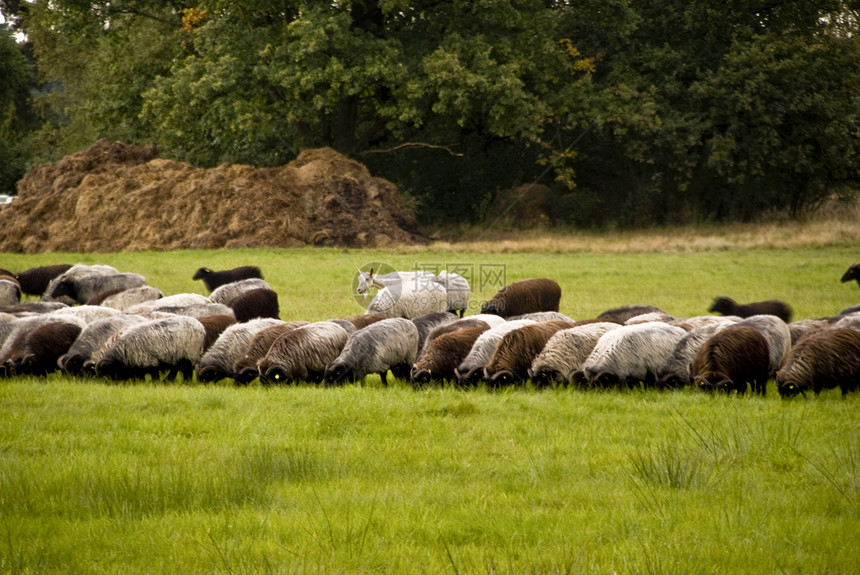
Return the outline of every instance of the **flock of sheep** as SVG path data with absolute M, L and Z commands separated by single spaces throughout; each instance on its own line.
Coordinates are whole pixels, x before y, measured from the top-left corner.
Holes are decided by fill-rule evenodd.
M 558 311 L 562 288 L 552 279 L 534 278 L 508 284 L 483 305 L 480 314 L 463 317 L 471 296 L 469 283 L 459 274 L 417 272 L 359 273 L 357 293 L 366 296 L 373 287 L 378 290 L 362 315 L 316 322 L 280 320 L 277 296 L 255 266 L 215 272 L 201 267 L 193 277 L 204 282 L 210 296 L 189 293 L 166 296 L 138 274 L 121 272 L 107 265 L 77 265 L 36 267 L 17 274 L 0 269 L 0 376 L 40 375 L 55 371 L 120 379 L 177 377 L 211 383 L 228 377 L 243 385 L 259 378 L 261 383 L 322 382 L 329 384 L 363 380 L 368 374 L 378 374 L 385 384 L 388 372 L 419 385 L 452 380 L 465 387 L 484 382 L 491 389 L 529 380 L 536 386 L 629 387 L 642 385 L 664 389 L 691 386 L 712 391 L 765 393 L 767 381 L 774 378 L 782 397 L 839 387 L 844 394 L 860 386 L 860 306 L 844 310 L 834 317 L 791 321 L 791 309 L 778 300 L 740 305 L 728 298 L 716 298 L 710 310 L 717 315 L 676 318 L 653 306 L 628 306 L 608 310 L 593 319 L 577 322 Z M 860 263 L 846 271 L 842 281 L 860 280 Z M 40 295 L 40 301 L 21 303 L 22 294 Z

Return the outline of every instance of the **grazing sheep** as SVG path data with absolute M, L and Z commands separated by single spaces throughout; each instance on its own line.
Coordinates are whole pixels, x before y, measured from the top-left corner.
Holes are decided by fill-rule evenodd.
M 673 351 L 678 342 L 686 333 L 683 329 L 661 322 L 650 322 L 640 324 L 624 325 L 601 336 L 590 354 L 582 364 L 581 374 L 574 374 L 574 380 L 578 383 L 586 383 L 593 386 L 625 385 L 631 387 L 642 381 L 647 386 L 655 382 L 657 372 Z
M 17 280 L 10 276 L 0 276 L 0 306 L 14 306 L 19 304 L 21 295 L 21 287 Z
M 192 293 L 182 293 L 164 297 L 154 300 L 145 301 L 127 308 L 124 311 L 131 314 L 146 315 L 156 312 L 174 310 L 191 306 L 212 303 L 210 299 L 200 294 Z
M 561 289 L 558 283 L 550 279 L 544 278 L 533 278 L 514 282 L 502 288 L 487 302 L 481 307 L 481 313 L 492 313 L 507 318 L 518 316 L 529 313 L 551 311 L 558 312 L 561 295 Z
M 349 335 L 343 327 L 331 321 L 322 321 L 303 326 L 282 335 L 274 342 L 267 353 L 257 365 L 262 384 L 284 383 L 299 380 L 303 381 L 318 382 L 322 380 L 326 367 L 340 355 L 347 341 Z
M 435 338 L 445 334 L 450 333 L 459 329 L 475 327 L 486 327 L 488 330 L 492 325 L 479 317 L 489 317 L 485 315 L 483 316 L 474 316 L 467 318 L 462 318 L 450 323 L 438 326 L 432 329 L 423 341 L 423 343 L 419 342 L 420 346 L 418 356 L 416 361 L 420 360 L 421 356 Z
M 60 302 L 40 302 L 23 302 L 16 305 L 8 306 L 0 306 L 0 313 L 6 313 L 15 315 L 26 314 L 41 314 L 48 313 L 69 307 L 67 304 Z
M 257 278 L 251 278 L 237 281 L 222 285 L 214 290 L 209 297 L 210 301 L 230 306 L 232 301 L 241 295 L 252 290 L 261 289 L 271 289 L 268 283 L 261 279 Z
M 125 311 L 132 306 L 146 302 L 160 299 L 164 297 L 163 293 L 159 289 L 147 285 L 134 288 L 119 288 L 112 290 L 107 290 L 89 300 L 86 305 L 99 305 Z
M 615 320 L 622 324 L 634 317 L 645 314 L 654 313 L 665 313 L 663 310 L 652 305 L 627 305 L 607 310 L 598 315 L 596 319 L 603 321 Z
M 738 304 L 732 298 L 724 297 L 716 297 L 708 311 L 728 315 L 732 315 L 747 318 L 754 315 L 773 315 L 778 317 L 787 323 L 791 321 L 792 311 L 790 307 L 785 303 L 777 300 L 770 300 L 750 303 L 748 304 Z
M 387 373 L 390 369 L 395 377 L 407 378 L 411 367 L 416 359 L 418 348 L 418 329 L 412 321 L 402 318 L 391 318 L 377 322 L 357 331 L 349 337 L 340 355 L 325 368 L 324 380 L 331 385 L 348 381 L 361 381 L 370 373 L 379 374 L 383 384 L 387 384 Z
M 206 335 L 203 347 L 204 354 L 228 327 L 237 323 L 236 318 L 231 314 L 215 314 L 195 317 L 204 327 Z
M 860 314 L 856 313 L 853 313 L 841 316 L 829 326 L 830 329 L 837 328 L 851 329 L 856 331 L 860 331 Z
M 45 293 L 51 281 L 63 274 L 74 266 L 66 264 L 57 264 L 59 265 L 42 266 L 31 268 L 14 275 L 20 285 L 22 292 L 29 295 L 36 295 L 40 296 Z
M 20 359 L 16 358 L 14 354 L 9 359 L 13 361 L 15 373 L 22 375 L 45 375 L 56 370 L 58 359 L 70 349 L 82 331 L 82 327 L 80 323 L 64 321 L 56 321 L 38 327 L 27 333 L 25 341 L 20 353 Z
M 675 319 L 674 317 L 664 312 L 651 312 L 642 314 L 630 318 L 623 323 L 626 325 L 642 324 L 652 322 L 661 322 L 671 324 Z
M 220 303 L 209 302 L 207 303 L 193 304 L 185 306 L 163 307 L 159 307 L 158 310 L 149 314 L 152 317 L 158 314 L 167 314 L 182 315 L 198 319 L 210 315 L 227 315 L 235 318 L 235 314 L 233 309 Z
M 194 366 L 201 356 L 206 335 L 204 327 L 197 319 L 186 316 L 173 316 L 130 326 L 117 337 L 95 365 L 95 370 L 98 375 L 118 379 L 144 378 L 147 374 L 154 378 L 158 377 L 163 370 L 169 370 L 168 378 L 175 378 L 178 373 L 182 373 L 185 379 L 191 378 Z
M 14 320 L 0 324 L 0 376 L 7 376 L 13 373 L 16 365 L 20 362 L 24 355 L 28 336 L 42 326 L 54 323 L 70 323 L 82 328 L 86 325 L 81 319 L 72 316 L 55 318 L 50 313 L 31 316 L 19 317 Z
M 366 312 L 382 315 L 388 318 L 398 318 L 411 319 L 435 312 L 445 312 L 447 308 L 447 294 L 445 288 L 441 285 L 432 281 L 421 281 L 419 282 L 405 282 L 391 285 L 380 290 L 367 307 Z
M 49 313 L 53 316 L 73 316 L 81 319 L 84 323 L 88 324 L 97 320 L 122 314 L 123 313 L 116 309 L 99 306 L 81 305 L 82 306 L 66 307 Z
M 594 348 L 599 338 L 608 331 L 620 327 L 620 324 L 614 322 L 592 321 L 564 329 L 556 333 L 549 339 L 541 352 L 534 360 L 529 370 L 529 376 L 536 385 L 545 386 L 554 383 L 570 383 L 574 372 L 580 369 L 582 364 Z
M 791 336 L 789 327 L 783 320 L 773 315 L 762 314 L 748 317 L 735 323 L 734 325 L 744 326 L 745 325 L 753 327 L 760 331 L 765 338 L 768 346 L 770 360 L 768 376 L 773 377 L 782 364 L 791 346 Z
M 146 280 L 144 276 L 134 273 L 97 274 L 87 275 L 71 275 L 71 270 L 52 282 L 43 299 L 50 301 L 63 301 L 70 300 L 74 303 L 85 304 L 94 297 L 103 292 L 120 288 L 129 289 L 146 285 Z
M 469 305 L 469 301 L 471 293 L 471 289 L 469 284 L 465 277 L 456 273 L 451 273 L 444 269 L 441 273 L 432 280 L 446 288 L 448 309 L 449 312 L 456 313 L 462 318 Z
M 447 325 L 456 322 L 458 318 L 456 314 L 446 311 L 441 312 L 434 312 L 412 319 L 418 330 L 418 351 L 422 350 L 426 339 L 431 331 L 439 327 Z
M 246 353 L 255 335 L 268 328 L 285 323 L 279 320 L 269 319 L 258 319 L 243 323 L 237 323 L 227 327 L 214 343 L 208 348 L 197 363 L 195 369 L 198 381 L 205 382 L 215 382 L 225 378 L 232 377 L 234 373 L 234 366 Z
M 837 315 L 838 316 L 851 315 L 849 314 L 860 312 L 860 304 L 852 306 L 851 306 L 840 311 Z
M 817 396 L 822 389 L 830 389 L 840 387 L 843 397 L 850 391 L 855 390 L 860 384 L 860 332 L 848 329 L 835 328 L 822 330 L 809 335 L 792 348 L 781 367 L 775 375 L 779 392 L 782 397 L 791 397 L 811 389 Z
M 359 315 L 351 316 L 344 319 L 352 324 L 356 330 L 361 329 L 366 326 L 386 318 L 382 315 L 373 313 L 367 313 Z
M 260 375 L 258 368 L 258 363 L 268 352 L 274 342 L 283 334 L 303 326 L 308 325 L 308 321 L 291 321 L 289 322 L 280 322 L 264 329 L 255 334 L 248 345 L 244 354 L 234 362 L 232 376 L 236 384 L 248 384 Z
M 860 263 L 857 263 L 850 266 L 843 275 L 840 282 L 845 283 L 855 279 L 860 287 Z
M 93 367 L 88 364 L 95 352 L 102 348 L 111 336 L 124 330 L 133 325 L 147 321 L 143 316 L 126 314 L 117 315 L 96 320 L 86 325 L 75 342 L 70 347 L 68 351 L 58 359 L 58 367 L 71 374 L 83 374 L 86 368 Z
M 460 385 L 464 385 L 477 383 L 484 376 L 484 368 L 504 335 L 511 331 L 536 323 L 532 320 L 512 320 L 503 323 L 486 331 L 478 337 L 471 349 L 455 371 Z
M 233 311 L 238 322 L 244 322 L 259 318 L 268 318 L 279 319 L 280 310 L 277 293 L 270 289 L 264 288 L 248 290 L 230 301 L 229 306 Z
M 264 279 L 259 267 L 253 266 L 241 266 L 233 269 L 218 271 L 214 271 L 206 267 L 199 268 L 192 277 L 193 280 L 202 280 L 205 286 L 210 293 L 224 285 L 246 279 Z
M 769 357 L 768 344 L 764 336 L 760 331 L 749 325 L 733 324 L 719 330 L 704 342 L 694 358 L 691 369 L 694 385 L 705 391 L 719 391 L 730 392 L 734 390 L 741 395 L 745 393 L 749 384 L 756 393 L 763 396 L 766 392 L 766 385 L 769 378 Z
M 724 321 L 704 324 L 687 332 L 678 342 L 672 352 L 657 372 L 656 378 L 657 388 L 664 388 L 680 389 L 693 383 L 690 367 L 696 354 L 703 344 L 716 332 L 734 323 L 730 318 L 718 318 Z
M 456 378 L 456 369 L 469 352 L 477 339 L 480 335 L 490 329 L 486 323 L 479 320 L 468 326 L 437 334 L 432 340 L 428 339 L 424 349 L 414 364 L 410 375 L 413 383 L 422 384 L 432 381 L 450 380 Z
M 697 329 L 715 324 L 725 325 L 727 321 L 728 323 L 739 321 L 743 318 L 736 316 L 725 316 L 701 315 L 684 318 L 678 318 L 668 323 L 684 329 L 689 332 Z
M 541 352 L 549 339 L 559 331 L 572 327 L 572 322 L 558 320 L 527 325 L 505 334 L 499 342 L 493 354 L 487 362 L 484 369 L 484 377 L 488 384 L 495 387 L 523 381 L 528 378 L 528 371 L 534 360 Z
M 575 320 L 562 313 L 553 311 L 547 311 L 545 312 L 536 312 L 519 315 L 508 318 L 510 321 L 514 321 L 524 319 L 531 320 L 540 323 L 540 322 L 555 321 L 566 321 L 571 323 L 575 323 Z M 488 316 L 492 314 L 484 314 Z
M 816 331 L 830 326 L 830 319 L 820 318 L 822 319 L 807 319 L 795 321 L 788 324 L 790 334 L 791 346 L 793 346 L 804 337 Z

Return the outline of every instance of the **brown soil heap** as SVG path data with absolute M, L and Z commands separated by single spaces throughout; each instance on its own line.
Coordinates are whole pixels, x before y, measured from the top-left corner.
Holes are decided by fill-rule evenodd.
M 387 247 L 392 245 L 426 243 L 427 239 L 417 232 L 415 220 L 391 182 L 375 177 L 362 165 L 326 148 L 304 150 L 296 160 L 282 167 L 259 169 L 243 165 L 223 165 L 207 170 L 179 162 L 159 158 L 153 146 L 131 146 L 102 139 L 87 149 L 68 156 L 56 163 L 38 166 L 26 174 L 18 184 L 19 197 L 0 210 L 0 252 L 101 252 L 249 247 L 285 247 L 304 246 Z

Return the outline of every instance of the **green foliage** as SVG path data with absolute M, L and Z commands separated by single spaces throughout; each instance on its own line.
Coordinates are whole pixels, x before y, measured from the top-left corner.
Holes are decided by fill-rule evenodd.
M 433 1 L 369 0 L 324 3 L 203 0 L 199 3 L 128 0 L 100 4 L 77 0 L 3 3 L 32 43 L 45 90 L 34 99 L 46 126 L 29 126 L 27 162 L 55 159 L 103 137 L 156 145 L 165 156 L 209 167 L 228 161 L 268 167 L 288 162 L 304 147 L 330 146 L 365 163 L 378 175 L 392 180 L 418 205 L 422 222 L 480 221 L 497 193 L 529 182 L 550 186 L 564 209 L 551 213 L 554 221 L 578 226 L 635 225 L 709 219 L 751 220 L 769 210 L 800 216 L 834 195 L 852 195 L 858 182 L 860 64 L 857 4 L 854 0 L 814 2 L 600 1 L 544 2 L 540 0 Z
M 0 24 L 0 193 L 14 195 L 17 181 L 25 173 L 27 166 L 26 148 L 24 142 L 27 131 L 33 129 L 36 124 L 28 100 L 29 92 L 35 85 L 35 78 L 32 64 L 24 52 L 25 47 L 17 42 L 12 33 L 6 26 Z

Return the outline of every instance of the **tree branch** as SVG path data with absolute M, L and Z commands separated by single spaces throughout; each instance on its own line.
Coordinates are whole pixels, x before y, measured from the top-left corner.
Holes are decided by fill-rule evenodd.
M 389 153 L 408 148 L 414 148 L 418 147 L 436 149 L 441 149 L 447 151 L 451 156 L 461 157 L 465 154 L 454 152 L 450 146 L 440 145 L 436 145 L 420 142 L 406 142 L 391 148 L 383 149 L 367 150 L 359 153 L 358 155 L 360 156 L 372 154 Z

